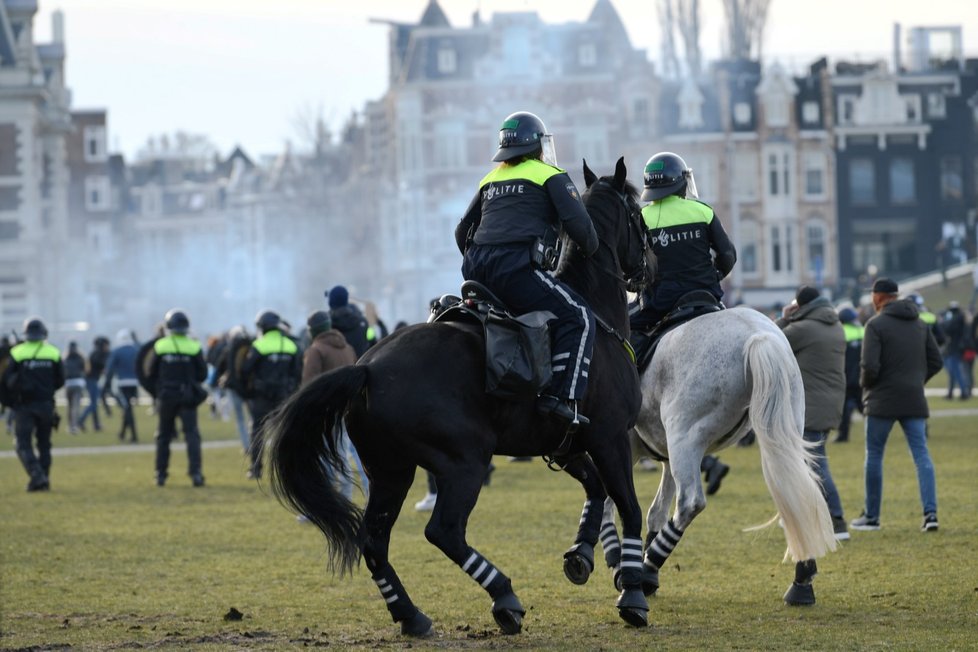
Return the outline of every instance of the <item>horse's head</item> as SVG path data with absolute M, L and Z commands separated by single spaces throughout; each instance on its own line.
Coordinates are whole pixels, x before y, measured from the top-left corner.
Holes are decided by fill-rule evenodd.
M 624 159 L 620 158 L 617 162 L 614 175 L 598 178 L 584 160 L 583 167 L 586 190 L 582 198 L 595 226 L 602 246 L 609 248 L 614 255 L 617 276 L 626 284 L 627 291 L 636 292 L 643 288 L 649 277 L 649 250 L 638 198 L 638 191 L 626 178 L 627 172 Z

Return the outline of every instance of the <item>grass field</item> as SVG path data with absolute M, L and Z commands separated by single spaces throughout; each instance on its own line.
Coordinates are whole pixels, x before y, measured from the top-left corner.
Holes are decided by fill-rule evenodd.
M 334 649 L 546 649 L 577 650 L 662 649 L 955 650 L 978 649 L 978 576 L 974 550 L 978 535 L 978 485 L 975 481 L 978 428 L 974 415 L 931 419 L 931 450 L 937 470 L 941 530 L 923 535 L 914 467 L 899 430 L 887 449 L 881 532 L 856 532 L 837 552 L 820 561 L 814 608 L 788 608 L 780 600 L 793 575 L 793 565 L 781 563 L 785 543 L 779 528 L 745 534 L 743 528 L 768 520 L 774 510 L 761 477 L 757 447 L 727 449 L 721 456 L 733 469 L 662 570 L 660 595 L 650 600 L 649 629 L 631 629 L 618 619 L 609 572 L 600 566 L 586 586 L 573 586 L 562 576 L 561 556 L 572 542 L 584 495 L 571 478 L 548 471 L 539 460 L 518 465 L 499 457 L 496 471 L 470 520 L 468 541 L 508 574 L 527 612 L 522 635 L 506 638 L 497 631 L 485 592 L 423 539 L 426 516 L 411 509 L 425 491 L 421 471 L 395 530 L 391 557 L 414 601 L 435 621 L 436 637 L 420 641 L 401 638 L 363 566 L 351 578 L 333 578 L 326 572 L 322 536 L 299 522 L 245 475 L 246 463 L 237 444 L 203 451 L 207 487 L 195 490 L 185 476 L 186 454 L 174 451 L 168 485 L 159 489 L 152 483 L 153 453 L 139 449 L 95 455 L 58 455 L 57 447 L 112 445 L 118 424 L 116 415 L 101 433 L 56 436 L 51 493 L 26 494 L 26 476 L 15 458 L 0 459 L 0 649 L 286 649 L 327 646 Z M 850 444 L 829 444 L 830 462 L 849 520 L 859 514 L 863 494 L 861 429 Z M 230 424 L 201 417 L 205 441 L 235 439 Z M 647 507 L 658 484 L 658 472 L 635 471 L 641 502 Z M 140 436 L 148 443 L 154 424 L 140 408 Z M 0 450 L 11 450 L 11 438 L 0 434 Z M 224 620 L 233 607 L 244 615 L 242 620 Z M 953 407 L 978 405 L 977 399 Z M 939 399 L 934 408 L 951 407 Z

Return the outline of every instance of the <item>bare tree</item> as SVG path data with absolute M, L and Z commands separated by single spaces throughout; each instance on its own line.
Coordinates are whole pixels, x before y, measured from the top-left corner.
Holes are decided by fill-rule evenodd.
M 702 56 L 699 42 L 700 28 L 699 0 L 659 0 L 658 5 L 659 18 L 662 29 L 662 75 L 674 79 L 685 73 L 697 78 L 702 69 Z M 685 55 L 681 65 L 677 52 L 676 39 L 677 32 L 682 41 Z
M 687 71 L 694 78 L 698 77 L 702 69 L 702 58 L 699 40 L 700 30 L 699 0 L 678 0 L 678 28 L 683 41 Z
M 726 39 L 727 57 L 731 59 L 760 59 L 762 55 L 763 37 L 770 0 L 722 0 L 727 20 L 727 34 Z
M 662 36 L 662 42 L 661 46 L 662 52 L 661 75 L 666 78 L 677 78 L 680 72 L 674 36 L 675 28 L 675 17 L 673 11 L 673 0 L 659 0 L 657 7 Z

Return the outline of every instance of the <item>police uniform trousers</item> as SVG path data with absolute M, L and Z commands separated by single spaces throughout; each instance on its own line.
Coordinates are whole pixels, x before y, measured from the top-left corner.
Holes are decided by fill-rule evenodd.
M 724 294 L 719 283 L 707 287 L 689 286 L 669 281 L 664 281 L 647 291 L 643 297 L 641 306 L 636 307 L 633 303 L 630 307 L 630 327 L 633 332 L 649 331 L 671 311 L 686 293 L 696 290 L 705 290 L 711 293 L 719 302 Z
M 51 437 L 53 425 L 54 401 L 38 401 L 18 407 L 14 412 L 16 447 L 17 455 L 29 476 L 35 477 L 39 472 L 48 475 L 52 464 L 51 449 Z M 36 436 L 37 448 L 36 455 L 31 435 Z
M 182 403 L 161 400 L 157 402 L 157 407 L 159 419 L 156 441 L 156 460 L 155 467 L 157 473 L 166 476 L 170 457 L 170 441 L 176 437 L 176 421 L 179 416 L 181 422 L 186 443 L 188 462 L 188 474 L 192 476 L 201 473 L 202 464 L 201 453 L 201 438 L 198 426 L 196 406 L 187 406 Z
M 257 397 L 249 401 L 249 409 L 252 419 L 252 429 L 250 446 L 251 470 L 252 476 L 258 479 L 261 475 L 263 466 L 262 458 L 263 454 L 263 427 L 265 419 L 277 406 L 282 401 Z
M 530 260 L 531 246 L 529 242 L 509 245 L 473 245 L 467 250 L 462 267 L 463 277 L 483 284 L 505 303 L 507 308 L 517 314 L 540 310 L 552 312 L 556 317 L 549 322 L 553 375 L 549 392 L 559 398 L 577 400 L 582 399 L 586 390 L 595 330 L 594 317 L 586 302 L 573 290 L 552 275 L 536 268 Z

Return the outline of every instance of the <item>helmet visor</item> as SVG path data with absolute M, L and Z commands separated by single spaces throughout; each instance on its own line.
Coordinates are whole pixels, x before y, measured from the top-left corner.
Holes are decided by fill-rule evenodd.
M 699 197 L 694 177 L 692 168 L 687 168 L 683 173 L 686 180 L 686 190 L 685 194 L 686 198 L 698 199 Z
M 544 134 L 540 141 L 542 149 L 542 161 L 545 163 L 554 167 L 558 167 L 553 137 L 551 134 Z

